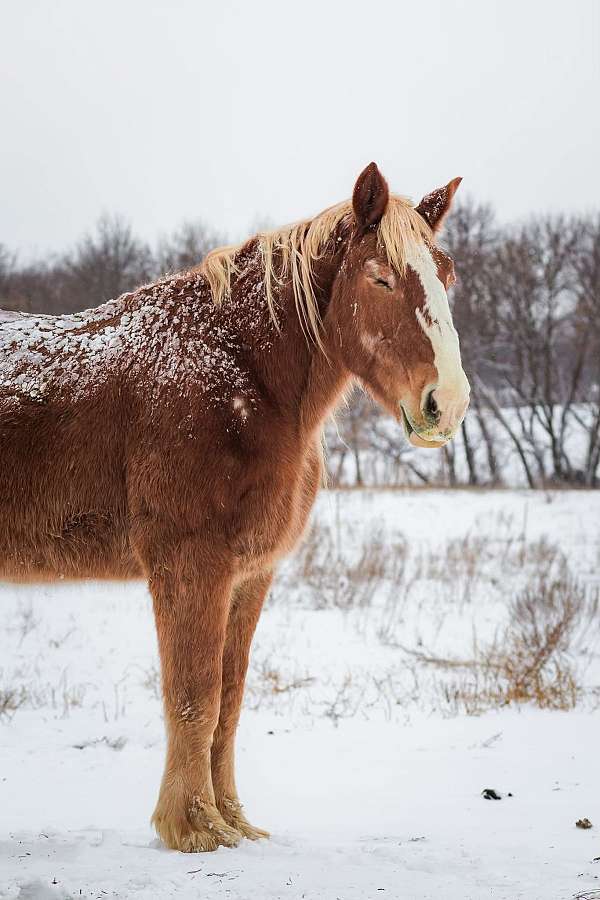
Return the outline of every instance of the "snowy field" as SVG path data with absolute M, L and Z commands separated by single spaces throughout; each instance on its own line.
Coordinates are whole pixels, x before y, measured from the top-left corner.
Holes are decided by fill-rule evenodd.
M 149 597 L 141 584 L 0 585 L 0 897 L 25 900 L 60 898 L 219 898 L 255 900 L 429 900 L 559 900 L 600 897 L 600 648 L 598 623 L 600 492 L 442 491 L 323 492 L 303 547 L 283 568 L 257 630 L 238 745 L 239 788 L 251 821 L 272 831 L 272 840 L 195 856 L 165 851 L 148 826 L 161 775 L 164 746 L 156 646 Z M 484 788 L 493 788 L 503 799 L 484 800 Z M 594 824 L 589 831 L 574 826 L 584 816 Z

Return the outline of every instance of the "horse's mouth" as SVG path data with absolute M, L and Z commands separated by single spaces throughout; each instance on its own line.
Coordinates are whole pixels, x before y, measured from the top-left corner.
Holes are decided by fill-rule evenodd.
M 433 449 L 442 447 L 448 442 L 445 439 L 439 440 L 426 440 L 419 434 L 413 426 L 405 410 L 403 405 L 401 405 L 403 427 L 407 438 L 410 444 L 415 447 L 422 448 Z
M 401 405 L 402 422 L 407 439 L 410 441 L 411 434 L 415 434 L 415 430 L 412 425 L 403 406 Z

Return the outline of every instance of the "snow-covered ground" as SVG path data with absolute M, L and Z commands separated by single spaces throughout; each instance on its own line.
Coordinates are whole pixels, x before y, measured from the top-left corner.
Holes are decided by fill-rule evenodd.
M 257 632 L 238 746 L 239 788 L 251 821 L 272 831 L 272 840 L 195 856 L 165 851 L 148 824 L 158 788 L 164 752 L 156 646 L 149 599 L 142 584 L 0 585 L 0 786 L 0 897 L 39 900 L 50 898 L 185 898 L 363 900 L 379 897 L 397 900 L 502 900 L 600 897 L 600 777 L 598 773 L 600 668 L 596 599 L 600 564 L 600 492 L 416 491 L 322 493 L 314 517 L 315 527 L 296 557 L 284 565 Z M 543 643 L 539 635 L 557 635 L 534 682 L 524 675 Z M 504 703 L 518 690 L 534 691 L 536 702 Z M 482 789 L 495 788 L 502 800 L 484 800 Z M 504 665 L 506 654 L 518 661 L 518 675 Z M 574 827 L 583 816 L 593 821 L 591 831 Z

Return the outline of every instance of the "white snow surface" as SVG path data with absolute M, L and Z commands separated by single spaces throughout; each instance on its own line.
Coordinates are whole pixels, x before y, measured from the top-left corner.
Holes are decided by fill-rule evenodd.
M 418 491 L 323 492 L 312 518 L 333 543 L 326 551 L 359 564 L 364 548 L 378 542 L 386 558 L 403 551 L 407 573 L 399 586 L 381 580 L 356 608 L 347 608 L 353 586 L 305 572 L 306 555 L 286 562 L 258 626 L 238 740 L 238 786 L 250 820 L 272 832 L 271 840 L 191 856 L 163 849 L 148 823 L 160 782 L 164 750 L 155 638 L 149 597 L 142 583 L 0 585 L 0 698 L 13 690 L 22 699 L 0 719 L 0 899 L 27 900 L 58 898 L 227 898 L 231 900 L 373 900 L 438 900 L 559 900 L 600 896 L 600 778 L 598 765 L 600 657 L 595 629 L 588 627 L 573 651 L 585 685 L 585 698 L 570 712 L 511 706 L 470 715 L 448 700 L 454 675 L 409 665 L 411 648 L 465 659 L 474 641 L 491 638 L 505 623 L 508 598 L 530 578 L 533 555 L 522 549 L 527 541 L 549 559 L 548 546 L 558 546 L 577 577 L 591 590 L 598 586 L 600 493 L 586 492 Z M 483 800 L 482 789 L 495 788 L 503 799 Z M 593 822 L 591 831 L 574 827 L 582 816 Z M 413 564 L 423 577 L 412 580 Z

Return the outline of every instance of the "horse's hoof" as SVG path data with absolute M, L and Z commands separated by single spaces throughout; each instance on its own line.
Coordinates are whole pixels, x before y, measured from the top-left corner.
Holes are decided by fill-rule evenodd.
M 222 825 L 214 826 L 197 827 L 181 837 L 180 845 L 173 848 L 185 852 L 207 852 L 215 850 L 220 846 L 232 848 L 239 844 L 242 836 L 238 831 L 223 823 Z
M 267 831 L 250 824 L 244 815 L 242 805 L 237 799 L 225 798 L 219 802 L 219 809 L 223 818 L 227 824 L 238 832 L 245 838 L 252 840 L 266 839 L 270 838 L 270 833 Z
M 269 839 L 271 834 L 267 831 L 252 825 L 245 820 L 240 822 L 235 826 L 235 830 L 239 832 L 243 837 L 252 840 Z
M 152 819 L 153 824 L 163 843 L 170 849 L 186 852 L 207 852 L 215 850 L 220 846 L 229 847 L 236 847 L 242 838 L 242 834 L 224 820 L 215 806 L 195 798 L 186 817 L 164 815 L 158 808 Z

